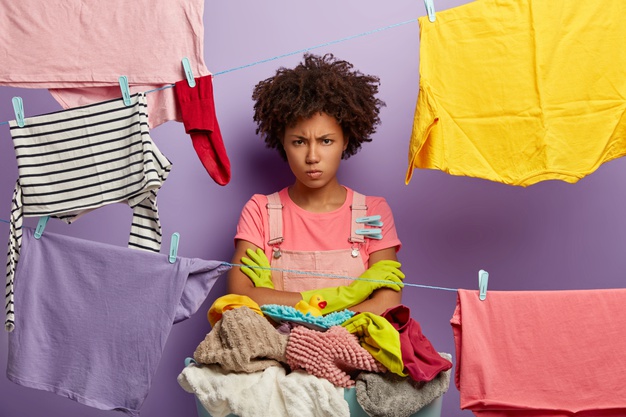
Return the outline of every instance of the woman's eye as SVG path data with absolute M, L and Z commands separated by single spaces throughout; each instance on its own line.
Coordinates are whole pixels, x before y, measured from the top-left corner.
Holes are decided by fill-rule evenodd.
M 303 143 L 303 141 L 301 140 L 295 140 L 291 143 L 294 145 L 299 146 L 297 145 L 302 145 Z
M 333 140 L 329 139 L 323 139 L 322 142 L 324 145 L 329 145 L 333 143 Z

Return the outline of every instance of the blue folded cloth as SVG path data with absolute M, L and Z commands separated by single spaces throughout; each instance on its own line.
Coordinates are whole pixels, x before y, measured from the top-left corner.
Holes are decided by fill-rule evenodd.
M 278 322 L 289 322 L 301 324 L 315 330 L 326 331 L 329 327 L 340 325 L 355 315 L 355 313 L 349 310 L 345 310 L 334 312 L 324 316 L 314 316 L 309 313 L 304 313 L 291 306 L 272 304 L 261 305 L 261 310 L 265 315 Z

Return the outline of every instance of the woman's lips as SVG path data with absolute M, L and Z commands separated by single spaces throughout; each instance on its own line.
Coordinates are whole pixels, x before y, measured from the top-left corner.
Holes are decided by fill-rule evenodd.
M 317 179 L 321 177 L 322 173 L 322 171 L 312 170 L 314 171 L 307 171 L 306 174 L 309 178 L 313 179 Z

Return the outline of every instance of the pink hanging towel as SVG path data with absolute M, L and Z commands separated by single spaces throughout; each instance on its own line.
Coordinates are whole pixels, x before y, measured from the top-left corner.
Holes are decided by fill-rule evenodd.
M 469 409 L 478 417 L 514 416 L 519 417 L 626 417 L 626 302 L 626 289 L 604 289 L 599 290 L 541 291 L 516 292 L 489 291 L 486 300 L 480 302 L 477 291 L 459 290 L 456 309 L 451 320 L 456 348 L 456 365 L 455 382 L 461 394 L 460 405 L 462 409 Z
M 21 0 L 3 2 L 0 12 L 0 54 L 2 61 L 0 68 L 0 85 L 30 88 L 48 88 L 56 100 L 66 109 L 121 97 L 118 78 L 123 75 L 127 76 L 132 92 L 144 92 L 185 78 L 181 61 L 184 56 L 189 59 L 195 77 L 210 75 L 203 58 L 204 32 L 203 18 L 204 0 L 117 0 L 97 1 L 75 0 Z M 173 87 L 148 94 L 149 124 L 154 127 L 168 120 L 182 120 L 176 106 Z

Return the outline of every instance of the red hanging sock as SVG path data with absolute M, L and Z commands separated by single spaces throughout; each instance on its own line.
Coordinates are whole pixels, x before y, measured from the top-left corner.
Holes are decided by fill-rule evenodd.
M 192 88 L 188 84 L 187 80 L 183 80 L 176 83 L 174 88 L 177 101 L 181 114 L 186 133 L 190 135 L 194 149 L 207 172 L 216 183 L 223 186 L 229 182 L 231 177 L 230 162 L 223 141 L 216 115 L 213 96 L 212 75 L 195 78 L 196 86 Z

